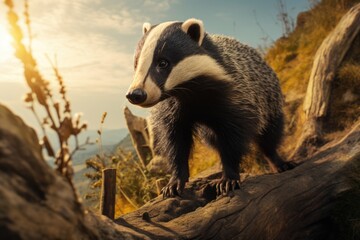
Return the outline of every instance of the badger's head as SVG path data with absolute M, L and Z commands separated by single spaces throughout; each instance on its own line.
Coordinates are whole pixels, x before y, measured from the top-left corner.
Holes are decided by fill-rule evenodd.
M 148 23 L 144 23 L 143 28 L 143 36 L 137 46 L 134 59 L 134 66 L 135 72 L 134 79 L 130 87 L 126 96 L 131 103 L 145 107 L 151 107 L 171 94 L 174 89 L 181 84 L 201 76 L 215 76 L 224 75 L 224 70 L 217 64 L 215 59 L 211 58 L 202 47 L 205 34 L 204 27 L 202 21 L 195 19 L 190 19 L 182 23 L 180 22 L 167 22 L 152 26 Z

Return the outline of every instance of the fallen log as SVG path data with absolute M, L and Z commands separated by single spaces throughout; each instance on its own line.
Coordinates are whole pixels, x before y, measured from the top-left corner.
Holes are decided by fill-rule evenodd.
M 242 183 L 241 189 L 237 190 L 230 196 L 216 198 L 215 189 L 212 185 L 212 180 L 221 176 L 218 172 L 201 175 L 188 184 L 182 197 L 164 199 L 158 197 L 136 211 L 125 215 L 113 221 L 105 217 L 84 210 L 75 199 L 70 185 L 59 175 L 49 167 L 42 157 L 35 132 L 24 124 L 22 120 L 0 105 L 0 231 L 0 239 L 231 239 L 347 239 L 342 237 L 344 226 L 350 226 L 353 236 L 359 236 L 359 230 L 355 228 L 360 215 L 353 215 L 358 211 L 356 207 L 360 199 L 359 188 L 359 173 L 353 169 L 360 169 L 360 123 L 342 139 L 325 145 L 313 156 L 295 169 L 279 174 L 271 174 L 246 178 Z M 343 204 L 353 214 L 351 219 L 345 214 L 341 219 L 335 211 Z M 346 196 L 358 196 L 359 198 L 350 200 Z M 339 225 L 336 220 L 343 219 Z M 349 177 L 355 172 L 354 178 Z
M 343 196 L 350 192 L 359 190 L 349 178 L 355 167 L 360 171 L 360 123 L 358 123 L 350 133 L 339 142 L 333 142 L 323 147 L 315 155 L 293 170 L 278 174 L 272 174 L 247 178 L 242 184 L 241 189 L 234 192 L 232 196 L 216 198 L 215 190 L 211 185 L 213 179 L 219 177 L 219 173 L 212 174 L 194 180 L 188 185 L 182 198 L 172 198 L 164 200 L 160 197 L 152 201 L 133 213 L 128 214 L 116 220 L 118 224 L 131 228 L 153 239 L 304 239 L 339 239 L 342 227 L 335 222 L 336 217 L 334 213 L 339 205 L 344 201 Z M 357 180 L 357 184 L 360 184 L 360 174 L 358 171 Z M 351 224 L 350 221 L 342 224 Z M 360 195 L 357 191 L 358 196 L 360 201 Z M 359 203 L 353 202 L 355 206 Z

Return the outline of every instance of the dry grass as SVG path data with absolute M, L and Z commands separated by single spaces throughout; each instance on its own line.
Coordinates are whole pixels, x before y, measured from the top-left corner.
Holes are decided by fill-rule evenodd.
M 190 176 L 191 177 L 192 177 L 205 170 L 215 165 L 215 164 L 220 162 L 220 158 L 217 152 L 211 148 L 204 144 L 198 139 L 195 139 L 194 143 L 194 147 L 193 151 L 189 160 Z
M 85 161 L 86 165 L 90 170 L 84 175 L 91 180 L 90 188 L 93 189 L 84 196 L 86 200 L 90 199 L 93 203 L 95 201 L 99 204 L 89 207 L 97 212 L 99 209 L 100 194 L 102 182 L 102 170 L 106 168 L 114 168 L 117 170 L 116 191 L 115 218 L 132 211 L 143 205 L 150 200 L 157 196 L 157 192 L 156 183 L 157 179 L 165 177 L 165 173 L 151 173 L 141 164 L 139 159 L 132 152 L 126 152 L 120 148 L 117 148 L 116 151 L 111 154 L 105 154 L 103 150 L 102 141 L 102 131 L 107 113 L 104 112 L 101 118 L 100 123 L 97 142 L 99 150 L 95 156 Z
M 286 112 L 286 135 L 282 150 L 284 154 L 288 154 L 293 150 L 296 139 L 300 136 L 302 123 L 302 101 L 305 94 L 312 66 L 314 55 L 324 39 L 337 24 L 343 15 L 354 5 L 360 2 L 359 0 L 343 0 L 339 1 L 327 0 L 315 1 L 309 12 L 301 13 L 298 19 L 298 24 L 294 31 L 285 38 L 281 38 L 270 47 L 265 57 L 267 61 L 277 74 L 280 80 L 281 86 L 286 99 L 285 114 Z M 354 46 L 349 52 L 351 56 L 348 56 L 339 70 L 332 93 L 331 106 L 329 112 L 329 123 L 324 125 L 329 126 L 332 131 L 338 131 L 352 123 L 356 114 L 360 109 L 356 107 L 357 101 L 351 103 L 342 101 L 343 97 L 347 90 L 360 85 L 358 76 L 359 70 L 360 46 L 358 37 L 354 42 Z
M 215 165 L 216 164 L 221 162 L 218 152 L 200 141 L 199 139 L 195 139 L 193 152 L 189 160 L 190 173 L 190 177 L 196 176 L 199 173 Z M 250 150 L 248 154 L 244 157 L 241 163 L 241 172 L 250 173 L 248 174 L 256 175 L 264 173 L 269 171 L 268 167 L 265 163 L 264 157 L 259 152 L 255 146 L 250 146 Z
M 358 119 L 360 111 L 360 33 L 355 39 L 353 44 L 339 69 L 335 80 L 333 83 L 332 95 L 330 100 L 332 103 L 329 109 L 329 115 L 327 119 L 327 127 L 325 130 L 330 133 L 335 129 L 341 131 L 349 127 Z

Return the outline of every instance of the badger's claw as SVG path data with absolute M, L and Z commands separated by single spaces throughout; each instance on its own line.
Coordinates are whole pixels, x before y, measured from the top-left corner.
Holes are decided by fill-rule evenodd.
M 164 200 L 166 198 L 172 197 L 179 196 L 182 194 L 185 184 L 185 182 L 178 178 L 171 178 L 168 184 L 163 188 L 162 188 L 161 192 L 163 195 Z
M 282 165 L 277 167 L 277 171 L 280 173 L 285 171 L 293 169 L 299 165 L 300 164 L 298 164 L 294 162 L 284 162 Z
M 230 193 L 230 189 L 232 192 L 236 189 L 240 188 L 240 180 L 236 180 L 227 178 L 221 178 L 216 184 L 216 192 L 218 196 L 222 195 L 226 196 L 227 195 Z

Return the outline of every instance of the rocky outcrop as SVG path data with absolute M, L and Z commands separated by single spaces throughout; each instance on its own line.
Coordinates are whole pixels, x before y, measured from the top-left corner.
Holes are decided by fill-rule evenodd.
M 120 229 L 121 231 L 114 230 L 112 223 L 104 217 L 100 218 L 94 214 L 85 212 L 77 200 L 73 192 L 71 187 L 64 178 L 51 169 L 42 156 L 37 136 L 34 130 L 29 127 L 17 116 L 4 106 L 0 104 L 0 227 L 0 239 L 8 240 L 17 239 L 31 240 L 46 239 L 102 239 L 106 236 L 110 239 L 132 239 L 139 234 L 134 233 L 129 235 L 128 232 L 133 230 Z

